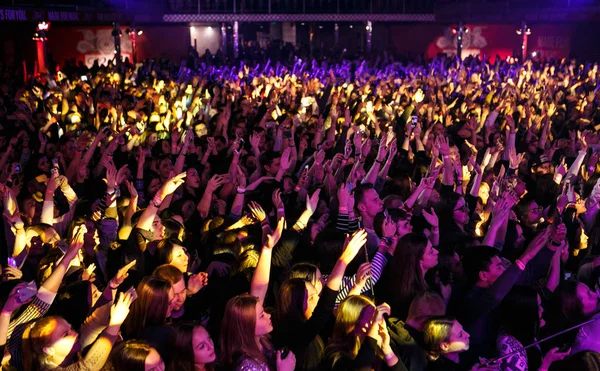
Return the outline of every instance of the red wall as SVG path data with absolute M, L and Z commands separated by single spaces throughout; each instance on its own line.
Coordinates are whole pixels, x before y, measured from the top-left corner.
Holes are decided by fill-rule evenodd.
M 456 41 L 457 36 L 453 34 L 451 26 L 447 26 L 435 24 L 416 24 L 414 25 L 402 25 L 374 26 L 374 45 L 378 41 L 380 45 L 389 45 L 398 53 L 415 55 L 422 54 L 430 58 L 442 52 L 456 53 Z M 485 54 L 490 57 L 498 56 L 505 58 L 519 52 L 521 45 L 521 37 L 516 34 L 517 25 L 465 25 L 469 30 L 463 37 L 463 54 L 466 50 L 471 54 Z M 553 57 L 560 58 L 569 56 L 571 51 L 571 41 L 574 31 L 572 26 L 567 24 L 555 24 L 551 25 L 532 25 L 528 43 L 528 53 L 535 51 L 546 57 Z
M 61 64 L 67 59 L 76 58 L 77 61 L 83 61 L 90 66 L 95 59 L 99 59 L 101 65 L 114 57 L 114 40 L 112 34 L 112 27 L 108 26 L 103 27 L 81 26 L 58 26 L 52 28 L 48 35 L 48 49 L 52 54 L 55 60 Z M 136 36 L 138 61 L 151 57 L 165 56 L 176 60 L 187 54 L 189 42 L 189 28 L 185 26 L 140 26 L 144 34 Z M 132 46 L 130 37 L 125 33 L 126 27 L 121 27 L 122 32 L 121 45 L 122 56 L 132 58 Z

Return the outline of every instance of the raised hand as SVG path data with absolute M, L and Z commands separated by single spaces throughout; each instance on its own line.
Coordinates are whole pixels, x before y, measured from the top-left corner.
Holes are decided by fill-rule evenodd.
M 371 270 L 372 268 L 371 263 L 367 262 L 363 262 L 359 267 L 357 271 L 356 276 L 355 285 L 362 286 L 364 286 L 369 278 L 372 276 Z
M 133 183 L 127 180 L 125 180 L 125 184 L 127 188 L 131 198 L 138 198 L 138 194 L 136 189 Z
M 278 221 L 276 229 L 270 234 L 267 237 L 267 241 L 264 247 L 264 248 L 273 249 L 274 247 L 279 241 L 281 237 L 284 228 L 285 220 L 282 216 Z
M 124 281 L 128 276 L 128 271 L 136 265 L 136 260 L 134 260 L 119 269 L 117 273 L 111 280 L 109 283 L 110 288 L 114 290 L 118 288 Z
M 361 230 L 356 231 L 353 235 L 346 238 L 343 251 L 339 259 L 343 261 L 347 264 L 351 262 L 358 253 L 362 246 L 364 246 L 367 241 L 367 232 L 363 229 L 359 229 Z
M 338 202 L 340 207 L 347 207 L 348 201 L 350 197 L 352 197 L 349 185 L 348 183 L 342 183 L 338 188 L 337 194 Z
M 130 307 L 132 302 L 132 298 L 130 294 L 126 293 L 120 293 L 117 301 L 111 306 L 109 326 L 120 326 L 124 321 L 129 313 Z
M 1 311 L 7 313 L 12 313 L 18 310 L 26 302 L 21 302 L 20 297 L 20 290 L 24 289 L 27 285 L 27 282 L 23 282 L 16 285 L 11 291 Z
M 436 138 L 436 141 L 434 145 L 438 148 L 439 152 L 442 156 L 448 156 L 450 155 L 450 151 L 448 139 L 444 137 L 440 136 Z
M 169 179 L 161 188 L 161 194 L 163 197 L 163 199 L 174 192 L 180 186 L 185 182 L 186 172 L 183 172 Z
M 206 187 L 206 191 L 212 193 L 214 193 L 218 187 L 225 183 L 225 177 L 221 175 L 217 174 L 214 174 L 208 182 Z
M 193 275 L 190 276 L 188 282 L 187 286 L 187 290 L 190 295 L 193 295 L 200 291 L 203 287 L 207 286 L 208 282 L 208 277 L 209 277 L 208 273 L 204 272 L 200 272 L 200 273 Z
M 278 188 L 274 190 L 272 194 L 272 202 L 276 209 L 280 209 L 284 208 L 284 204 L 281 198 L 281 193 L 282 195 L 281 189 Z
M 248 206 L 252 215 L 254 219 L 262 223 L 266 218 L 266 214 L 263 208 L 257 203 L 253 201 L 251 201 Z
M 318 189 L 309 197 L 307 194 L 306 199 L 306 210 L 312 214 L 315 212 L 318 206 L 320 191 L 322 190 Z
M 291 167 L 292 163 L 291 149 L 289 147 L 287 148 L 286 148 L 282 154 L 280 164 L 282 171 L 286 171 Z
M 423 216 L 430 226 L 435 229 L 439 227 L 439 220 L 437 215 L 435 212 L 434 208 L 432 207 L 428 213 L 424 208 L 422 211 Z
M 509 151 L 509 167 L 512 169 L 518 169 L 519 166 L 523 158 L 524 154 L 525 153 L 517 154 L 516 150 L 513 146 Z

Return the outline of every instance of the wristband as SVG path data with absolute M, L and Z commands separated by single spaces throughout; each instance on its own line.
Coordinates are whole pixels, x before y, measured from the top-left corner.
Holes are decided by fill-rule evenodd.
M 516 261 L 515 259 L 515 263 L 520 270 L 524 271 L 526 267 L 524 263 L 519 259 L 517 259 Z
M 278 208 L 277 211 L 279 213 L 284 213 L 285 211 L 285 209 L 283 208 Z
M 379 161 L 381 160 L 375 160 L 376 163 L 380 164 L 380 165 L 384 163 L 384 161 L 383 160 Z
M 240 194 L 244 194 L 246 192 L 246 188 L 242 188 L 238 186 L 237 189 L 237 193 Z
M 388 361 L 394 358 L 395 356 L 395 355 L 392 351 L 392 353 L 385 355 L 384 356 L 386 361 Z
M 157 194 L 152 200 L 151 202 L 155 207 L 159 208 L 163 200 L 160 196 L 160 195 Z
M 443 155 L 442 158 L 444 159 L 448 159 L 451 157 L 448 155 Z
M 340 213 L 346 213 L 348 212 L 348 208 L 346 207 L 339 207 L 339 209 L 338 209 Z

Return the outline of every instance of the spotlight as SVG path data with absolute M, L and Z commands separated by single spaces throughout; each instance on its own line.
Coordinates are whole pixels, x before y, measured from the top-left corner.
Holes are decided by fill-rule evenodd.
M 305 23 L 303 22 L 302 21 L 301 26 L 305 26 Z
M 537 52 L 533 51 L 535 52 L 532 52 L 532 57 L 534 57 L 534 59 L 537 55 Z
M 349 28 L 352 29 L 353 27 L 353 25 L 349 25 Z
M 319 25 L 319 29 L 323 29 L 323 26 L 321 25 Z
M 195 27 L 194 26 L 190 26 L 190 31 L 193 32 L 195 31 Z
M 142 35 L 143 34 L 143 30 L 138 30 L 137 33 L 137 35 Z

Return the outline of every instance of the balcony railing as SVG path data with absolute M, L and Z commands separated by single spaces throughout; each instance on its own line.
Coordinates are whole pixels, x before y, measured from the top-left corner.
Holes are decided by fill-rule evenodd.
M 296 14 L 346 14 L 368 13 L 421 14 L 433 14 L 435 0 L 167 0 L 166 12 L 172 14 Z

